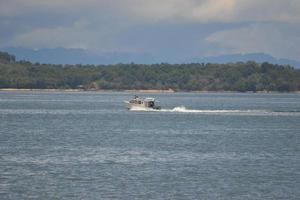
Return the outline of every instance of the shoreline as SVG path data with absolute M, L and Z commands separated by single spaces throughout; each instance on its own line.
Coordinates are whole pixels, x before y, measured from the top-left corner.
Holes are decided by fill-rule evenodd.
M 200 91 L 202 90 L 196 91 L 175 91 L 171 89 L 165 90 L 157 90 L 153 89 L 145 90 L 129 90 L 115 89 L 109 90 L 103 89 L 93 90 L 73 89 L 33 89 L 7 88 L 0 88 L 0 92 L 100 92 L 98 93 L 105 92 L 124 92 L 135 93 L 133 92 L 142 93 L 191 93 L 266 93 L 264 94 L 273 93 L 295 93 L 299 95 L 300 91 L 287 92 L 273 91 L 255 91 L 257 92 L 249 91 L 242 92 L 240 91 Z
M 103 89 L 93 90 L 75 89 L 29 89 L 11 88 L 0 88 L 0 91 L 13 92 L 130 92 L 149 93 L 175 93 L 175 91 L 171 90 L 152 90 L 154 89 L 146 90 L 132 90 L 114 89 Z

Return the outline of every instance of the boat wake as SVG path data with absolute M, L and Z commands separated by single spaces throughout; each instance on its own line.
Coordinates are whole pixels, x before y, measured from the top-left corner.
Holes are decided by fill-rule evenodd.
M 175 112 L 192 113 L 233 113 L 244 112 L 241 110 L 206 110 L 190 109 L 185 108 L 187 107 L 181 106 L 180 107 L 176 107 L 172 109 L 163 109 L 160 111 L 165 112 Z
M 187 108 L 183 106 L 179 106 L 172 109 L 165 109 L 157 110 L 149 108 L 136 107 L 132 107 L 129 111 L 135 111 L 154 112 L 160 112 L 179 113 L 192 113 L 211 114 L 215 114 L 234 115 L 268 115 L 287 116 L 300 116 L 300 112 L 282 111 L 259 110 L 219 110 L 193 109 L 187 109 Z

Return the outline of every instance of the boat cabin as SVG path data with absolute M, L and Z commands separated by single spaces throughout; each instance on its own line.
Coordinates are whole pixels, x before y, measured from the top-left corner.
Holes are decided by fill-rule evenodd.
M 132 105 L 134 105 L 144 107 L 151 108 L 155 108 L 155 99 L 153 98 L 145 98 L 143 99 L 137 96 L 136 96 L 131 100 L 128 102 Z

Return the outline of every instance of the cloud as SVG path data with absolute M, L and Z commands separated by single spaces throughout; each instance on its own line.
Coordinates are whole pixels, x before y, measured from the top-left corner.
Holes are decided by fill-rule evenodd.
M 70 48 L 93 49 L 99 49 L 100 46 L 102 50 L 110 51 L 113 47 L 114 43 L 111 39 L 116 31 L 112 31 L 111 27 L 106 27 L 102 26 L 99 31 L 98 28 L 99 27 L 93 28 L 89 22 L 85 20 L 79 20 L 74 22 L 71 26 L 61 26 L 42 28 L 36 28 L 28 32 L 23 33 L 18 35 L 11 39 L 9 46 L 23 46 L 31 48 L 52 48 L 61 47 Z
M 147 1 L 136 1 L 134 5 L 131 9 L 132 13 L 146 20 L 157 22 L 163 20 L 176 22 L 177 21 L 196 21 L 200 22 L 217 21 L 223 21 L 224 18 L 228 18 L 228 16 L 233 9 L 235 4 L 235 0 L 220 0 L 216 1 L 210 0 L 202 0 L 198 1 L 194 0 L 167 0 L 163 1 L 155 0 L 151 0 Z
M 189 21 L 208 22 L 215 21 L 219 22 L 256 21 L 300 21 L 300 0 L 211 0 L 142 0 L 72 0 L 68 1 L 54 0 L 46 0 L 42 1 L 38 0 L 12 0 L 8 1 L 0 0 L 0 16 L 18 16 L 30 13 L 38 12 L 53 13 L 63 13 L 66 15 L 78 14 L 77 15 L 91 14 L 101 16 L 101 12 L 109 10 L 117 16 L 127 17 L 134 21 L 137 20 L 145 20 L 151 22 L 159 20 L 175 21 Z
M 36 0 L 12 0 L 8 1 L 2 0 L 0 2 L 0 16 L 13 17 L 20 16 L 28 14 L 36 13 L 40 13 L 42 11 L 46 11 L 46 13 L 53 12 L 51 13 L 56 13 L 60 12 L 65 11 L 66 14 L 71 11 L 75 12 L 79 12 L 81 8 L 86 9 L 88 4 L 90 6 L 97 4 L 97 1 L 93 1 L 89 0 L 85 1 L 77 0 L 66 1 L 54 0 L 49 1 L 45 0 L 44 1 Z
M 183 21 L 196 21 L 204 23 L 207 22 L 231 22 L 254 21 L 288 21 L 288 22 L 300 20 L 300 0 L 284 0 L 286 1 L 278 0 L 163 0 L 165 1 L 157 0 L 148 0 L 144 1 L 132 0 L 132 5 L 126 9 L 132 10 L 132 13 L 142 18 L 154 21 L 156 20 Z
M 239 52 L 256 52 L 260 51 L 283 57 L 291 57 L 300 59 L 299 46 L 300 4 L 300 0 L 70 0 L 66 1 L 60 0 L 0 0 L 0 47 L 16 46 L 34 48 L 52 48 L 56 47 L 81 48 L 103 51 L 150 51 L 154 54 L 171 53 L 175 56 L 202 53 L 200 55 Z M 182 29 L 188 29 L 191 31 L 179 31 Z M 209 31 L 202 31 L 206 29 L 209 25 Z M 174 30 L 167 29 L 176 26 Z M 198 38 L 194 37 L 198 34 Z
M 237 53 L 262 52 L 267 53 L 275 56 L 288 58 L 295 59 L 299 59 L 300 49 L 300 24 L 272 23 L 255 23 L 241 28 L 216 32 L 207 37 L 205 40 L 208 44 L 214 45 L 216 47 L 209 53 L 214 54 Z

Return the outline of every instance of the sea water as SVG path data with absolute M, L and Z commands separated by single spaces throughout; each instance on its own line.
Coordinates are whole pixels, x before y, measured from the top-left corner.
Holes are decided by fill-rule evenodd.
M 136 93 L 114 92 L 0 92 L 0 199 L 177 199 L 300 199 L 300 94 L 199 93 L 137 94 L 143 97 L 155 97 L 162 108 L 160 111 L 142 110 L 128 111 L 123 102 L 132 98 Z

